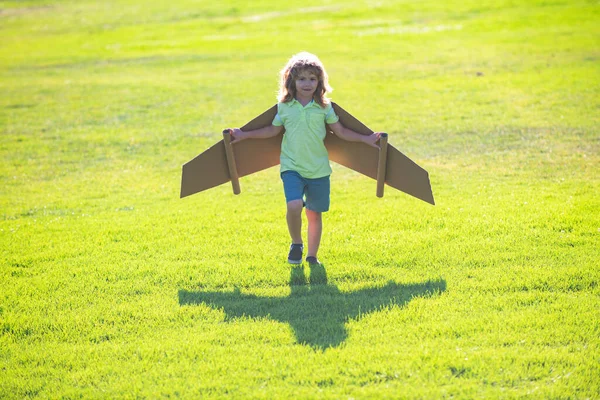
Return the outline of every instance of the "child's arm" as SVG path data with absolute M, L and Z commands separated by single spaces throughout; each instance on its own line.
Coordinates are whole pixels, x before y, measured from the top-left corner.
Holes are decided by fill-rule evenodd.
M 349 141 L 358 142 L 362 142 L 373 147 L 379 148 L 379 146 L 375 144 L 380 138 L 382 132 L 376 132 L 370 135 L 363 135 L 356 132 L 350 129 L 345 127 L 338 121 L 332 124 L 327 124 L 335 134 L 342 139 Z
M 232 143 L 238 142 L 245 139 L 265 139 L 276 136 L 282 132 L 284 128 L 283 126 L 270 125 L 265 127 L 250 131 L 243 131 L 237 128 L 232 129 L 232 134 L 233 138 Z

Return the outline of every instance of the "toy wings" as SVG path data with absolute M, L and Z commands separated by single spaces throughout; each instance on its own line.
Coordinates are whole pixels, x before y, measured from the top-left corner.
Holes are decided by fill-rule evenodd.
M 234 194 L 240 194 L 239 178 L 274 166 L 279 165 L 282 135 L 266 139 L 249 139 L 231 144 L 231 132 L 226 130 L 222 133 L 225 138 L 182 166 L 181 198 L 185 197 L 231 181 Z M 415 163 L 387 142 L 387 134 L 382 134 L 378 149 L 359 142 L 351 142 L 338 138 L 329 128 L 324 142 L 328 151 L 330 160 L 354 170 L 377 181 L 376 195 L 382 198 L 385 184 L 433 205 L 435 205 L 428 172 Z M 337 104 L 331 103 L 343 126 L 363 135 L 373 134 L 371 130 Z M 277 106 L 275 105 L 242 127 L 243 131 L 258 129 L 271 124 L 277 112 Z

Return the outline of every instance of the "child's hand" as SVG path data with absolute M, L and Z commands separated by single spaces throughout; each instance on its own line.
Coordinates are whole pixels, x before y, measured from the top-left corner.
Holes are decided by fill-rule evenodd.
M 363 137 L 363 142 L 371 146 L 379 149 L 380 148 L 376 143 L 380 138 L 383 132 L 374 132 L 373 134 L 366 136 Z
M 238 142 L 244 139 L 243 134 L 245 133 L 238 128 L 234 128 L 232 129 L 231 130 L 231 135 L 232 139 L 231 142 L 232 143 Z

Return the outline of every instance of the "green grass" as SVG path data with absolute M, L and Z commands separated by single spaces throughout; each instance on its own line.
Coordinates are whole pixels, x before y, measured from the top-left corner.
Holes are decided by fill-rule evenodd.
M 600 8 L 596 1 L 388 1 L 329 1 L 296 9 L 277 1 L 241 2 L 36 1 L 0 1 L 0 263 L 0 398 L 208 398 L 600 398 L 600 178 L 600 24 Z M 292 54 L 305 49 L 318 54 L 328 68 L 335 101 L 373 129 L 388 131 L 390 142 L 429 171 L 437 205 L 433 207 L 387 187 L 384 199 L 375 198 L 375 182 L 334 164 L 331 211 L 326 214 L 321 252 L 324 268 L 291 268 L 286 262 L 288 240 L 283 193 L 276 168 L 241 179 L 242 195 L 233 197 L 229 184 L 179 200 L 180 166 L 217 141 L 224 126 L 240 126 L 275 103 L 278 72 Z

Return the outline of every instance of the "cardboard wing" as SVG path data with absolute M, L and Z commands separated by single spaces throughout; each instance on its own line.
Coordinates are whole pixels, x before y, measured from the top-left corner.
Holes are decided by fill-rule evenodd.
M 278 165 L 283 134 L 268 139 L 246 140 L 231 144 L 229 134 L 226 130 L 223 139 L 184 165 L 182 169 L 181 198 L 185 197 L 231 181 L 236 195 L 240 192 L 238 178 Z M 435 204 L 427 171 L 422 168 L 387 142 L 387 135 L 382 135 L 379 149 L 357 142 L 349 142 L 339 138 L 329 128 L 325 141 L 330 160 L 354 170 L 378 181 L 377 188 L 378 197 L 383 196 L 383 183 L 431 204 Z M 374 132 L 338 105 L 333 103 L 334 109 L 344 126 L 366 136 Z M 277 112 L 276 104 L 241 128 L 245 131 L 257 129 L 271 124 Z

